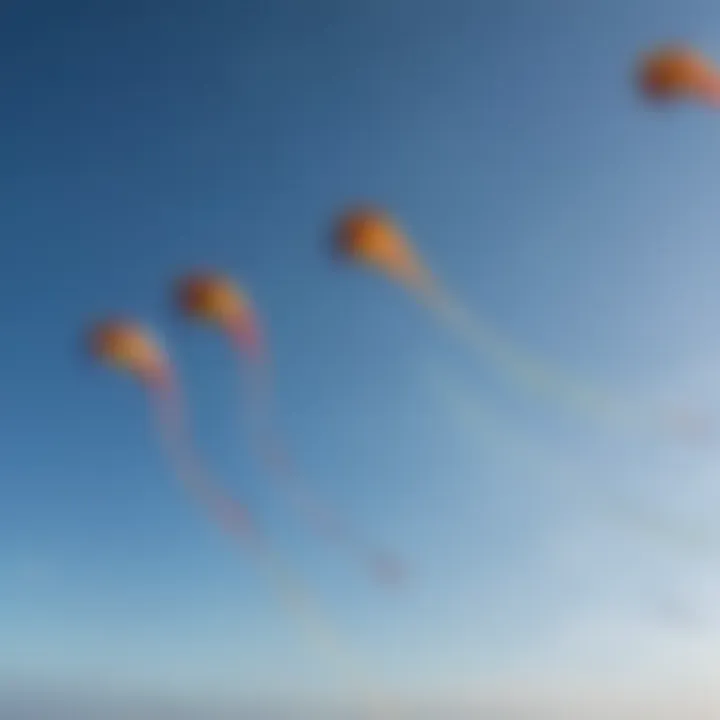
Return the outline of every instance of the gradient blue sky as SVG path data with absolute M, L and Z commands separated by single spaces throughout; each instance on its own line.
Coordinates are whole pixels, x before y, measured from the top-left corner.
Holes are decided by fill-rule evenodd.
M 161 330 L 183 375 L 202 447 L 216 470 L 250 500 L 285 556 L 303 573 L 359 658 L 403 701 L 419 704 L 516 696 L 518 687 L 576 686 L 584 702 L 608 682 L 648 688 L 705 681 L 720 658 L 710 616 L 719 591 L 707 556 L 659 544 L 646 534 L 608 524 L 594 501 L 555 484 L 563 476 L 580 487 L 610 483 L 696 527 L 709 527 L 719 501 L 717 452 L 687 453 L 652 441 L 620 442 L 506 391 L 484 364 L 397 290 L 369 276 L 333 265 L 327 253 L 327 224 L 344 203 L 364 198 L 385 204 L 400 217 L 435 270 L 465 301 L 536 352 L 642 399 L 695 399 L 720 408 L 718 188 L 720 120 L 697 108 L 655 113 L 637 100 L 630 79 L 636 52 L 657 41 L 682 38 L 720 59 L 720 7 L 712 3 L 463 2 L 426 0 L 52 3 L 6 3 L 0 16 L 0 284 L 3 349 L 0 361 L 0 678 L 7 687 L 161 697 L 242 706 L 248 703 L 356 702 L 361 682 L 308 646 L 251 566 L 184 500 L 159 451 L 141 394 L 130 382 L 92 368 L 79 351 L 79 336 L 86 323 L 108 312 L 127 312 Z M 372 537 L 401 551 L 413 567 L 413 584 L 400 593 L 381 593 L 341 554 L 313 538 L 268 490 L 237 428 L 232 359 L 212 334 L 181 326 L 168 310 L 167 285 L 179 271 L 199 264 L 230 271 L 248 287 L 269 327 L 285 429 L 312 482 Z

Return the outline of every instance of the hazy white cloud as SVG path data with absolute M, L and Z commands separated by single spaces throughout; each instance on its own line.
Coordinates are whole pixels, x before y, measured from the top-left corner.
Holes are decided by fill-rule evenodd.
M 0 700 L 0 714 L 8 720 L 576 720 L 580 718 L 586 720 L 644 720 L 716 720 L 720 711 L 720 701 L 710 686 L 666 691 L 647 690 L 642 694 L 618 688 L 591 691 L 580 688 L 562 691 L 548 686 L 540 690 L 527 683 L 483 699 L 461 699 L 445 702 L 429 702 L 422 706 L 413 704 L 386 714 L 366 714 L 359 708 L 350 706 L 327 708 L 317 706 L 305 707 L 297 706 L 275 707 L 239 706 L 220 709 L 209 706 L 184 707 L 178 704 L 127 699 L 122 701 L 97 699 L 91 702 L 68 698 L 42 698 L 32 701 Z
M 0 681 L 0 716 L 5 720 L 553 720 L 608 720 L 678 720 L 716 720 L 720 712 L 720 697 L 709 674 L 690 682 L 678 677 L 630 683 L 619 678 L 583 676 L 579 673 L 558 673 L 549 668 L 539 672 L 518 673 L 471 687 L 458 687 L 440 697 L 420 691 L 411 699 L 397 699 L 382 710 L 368 711 L 367 705 L 356 699 L 341 703 L 265 699 L 253 702 L 220 703 L 209 700 L 192 700 L 153 696 L 134 691 L 83 690 L 27 680 L 20 682 Z

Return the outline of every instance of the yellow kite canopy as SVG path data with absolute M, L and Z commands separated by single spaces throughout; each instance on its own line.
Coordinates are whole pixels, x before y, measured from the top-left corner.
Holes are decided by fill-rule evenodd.
M 204 322 L 218 325 L 241 341 L 247 350 L 258 351 L 257 329 L 251 304 L 245 293 L 230 279 L 217 273 L 204 272 L 186 275 L 176 283 L 176 303 L 185 316 Z
M 427 289 L 429 284 L 429 275 L 422 263 L 415 253 L 406 235 L 387 212 L 366 206 L 346 210 L 337 220 L 333 232 L 333 245 L 337 253 L 344 257 L 366 264 L 415 289 Z
M 651 99 L 658 100 L 692 99 L 714 105 L 720 104 L 720 71 L 710 60 L 691 48 L 676 45 L 657 48 L 641 58 L 639 68 L 639 82 L 642 92 Z
M 169 367 L 167 359 L 159 344 L 149 332 L 137 324 L 126 320 L 113 319 L 98 323 L 89 330 L 88 337 L 89 350 L 93 357 L 109 365 L 137 376 L 142 381 L 152 386 L 165 385 L 169 379 Z

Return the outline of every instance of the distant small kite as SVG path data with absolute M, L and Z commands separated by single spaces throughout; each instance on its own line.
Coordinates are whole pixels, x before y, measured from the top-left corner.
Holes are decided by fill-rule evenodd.
M 653 101 L 669 101 L 688 100 L 714 107 L 720 107 L 720 69 L 710 60 L 691 48 L 679 45 L 667 45 L 655 49 L 643 55 L 640 59 L 637 75 L 639 87 L 644 96 Z

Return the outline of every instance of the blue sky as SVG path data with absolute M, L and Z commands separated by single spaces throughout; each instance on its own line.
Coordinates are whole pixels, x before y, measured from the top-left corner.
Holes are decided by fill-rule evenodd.
M 488 366 L 400 291 L 366 274 L 333 265 L 327 251 L 328 224 L 344 203 L 368 199 L 394 210 L 438 275 L 472 308 L 536 353 L 645 402 L 698 402 L 720 409 L 717 326 L 720 304 L 717 184 L 720 126 L 713 113 L 692 108 L 656 112 L 638 101 L 630 80 L 636 53 L 654 42 L 680 38 L 720 59 L 720 10 L 711 3 L 431 2 L 421 0 L 310 2 L 39 3 L 9 3 L 0 26 L 0 239 L 3 351 L 0 360 L 0 638 L 0 680 L 14 686 L 128 698 L 149 696 L 228 707 L 322 701 L 355 704 L 367 679 L 410 704 L 505 702 L 515 688 L 573 686 L 584 702 L 620 680 L 644 698 L 676 682 L 680 698 L 716 668 L 714 538 L 704 536 L 718 504 L 717 451 L 688 452 L 651 439 L 618 439 L 503 387 Z M 109 312 L 130 313 L 162 332 L 185 383 L 199 442 L 212 468 L 250 502 L 280 550 L 306 579 L 369 676 L 363 680 L 307 644 L 249 562 L 188 504 L 168 471 L 137 388 L 83 359 L 78 340 L 87 323 Z M 260 309 L 272 343 L 283 426 L 312 484 L 377 542 L 398 549 L 413 567 L 412 585 L 396 593 L 379 592 L 342 553 L 319 542 L 268 489 L 238 426 L 235 366 L 216 336 L 180 325 L 168 306 L 167 285 L 180 271 L 198 265 L 220 268 L 244 283 Z M 607 517 L 594 494 L 609 485 L 704 537 L 689 549 Z

